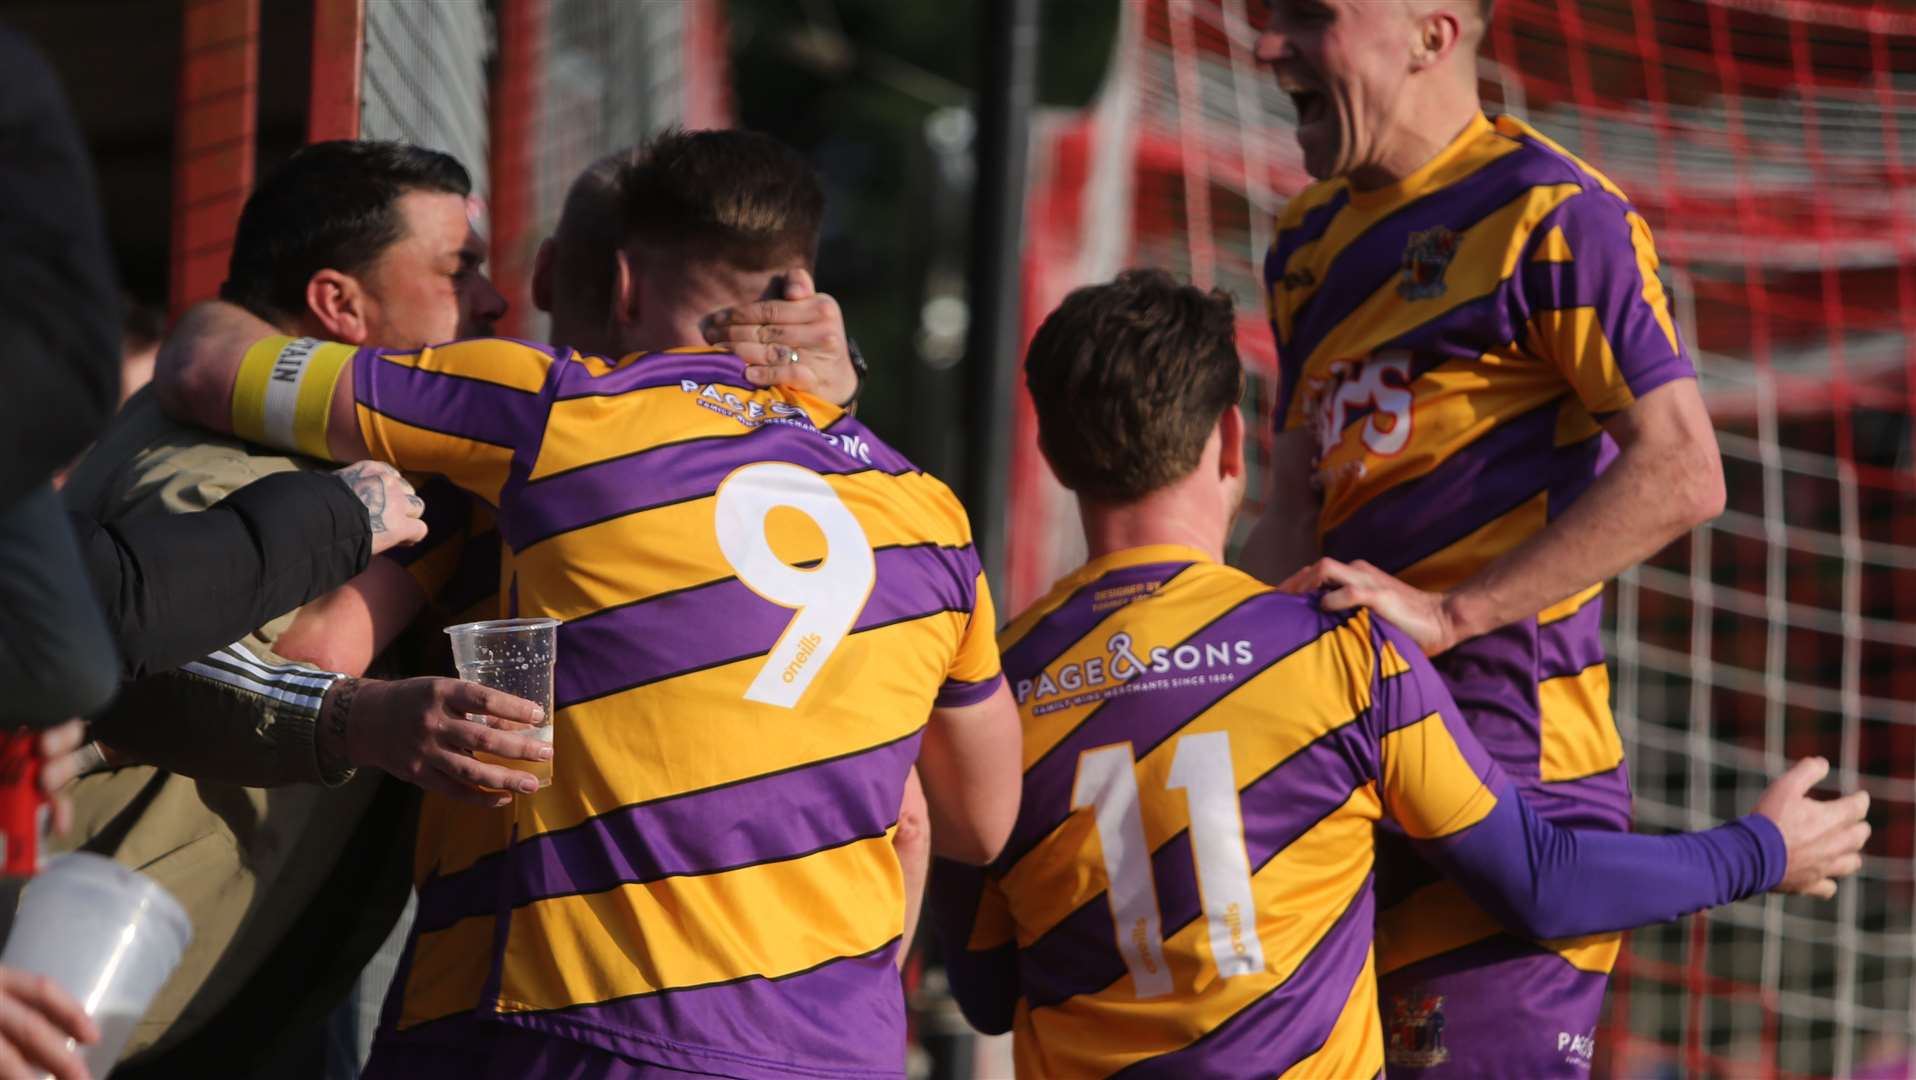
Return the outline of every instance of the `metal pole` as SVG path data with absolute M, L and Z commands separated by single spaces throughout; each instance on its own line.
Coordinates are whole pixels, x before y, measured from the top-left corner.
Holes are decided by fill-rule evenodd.
M 1021 267 L 1030 123 L 1035 95 L 1039 24 L 1037 0 L 989 0 L 986 7 L 978 104 L 977 168 L 968 289 L 966 455 L 964 488 L 978 553 L 994 589 L 1004 595 L 1012 414 L 1021 350 Z

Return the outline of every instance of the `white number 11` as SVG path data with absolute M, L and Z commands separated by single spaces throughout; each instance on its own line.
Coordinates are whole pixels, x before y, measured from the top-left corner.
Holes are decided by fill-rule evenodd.
M 1168 789 L 1184 789 L 1188 802 L 1192 851 L 1212 955 L 1221 979 L 1252 973 L 1264 968 L 1248 859 L 1227 732 L 1219 731 L 1180 737 L 1167 782 Z M 1093 808 L 1107 877 L 1107 893 L 1117 931 L 1117 943 L 1139 998 L 1159 997 L 1173 990 L 1172 978 L 1163 954 L 1163 933 L 1144 830 L 1133 746 L 1128 742 L 1093 749 L 1081 755 L 1072 798 L 1072 809 Z

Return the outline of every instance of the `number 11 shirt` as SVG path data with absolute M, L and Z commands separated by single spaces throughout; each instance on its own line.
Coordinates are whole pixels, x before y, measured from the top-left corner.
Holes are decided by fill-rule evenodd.
M 408 470 L 441 473 L 498 508 L 505 614 L 559 618 L 553 786 L 494 811 L 427 795 L 417 857 L 420 908 L 382 1039 L 459 1042 L 477 1020 L 507 1022 L 669 1067 L 728 1075 L 901 1075 L 905 1018 L 892 953 L 902 929 L 903 892 L 891 836 L 930 708 L 983 702 L 1001 682 L 991 604 L 964 511 L 953 495 L 843 412 L 806 395 L 750 387 L 737 356 L 703 350 L 603 359 L 490 338 L 408 353 L 360 351 L 352 364 L 358 419 L 373 455 Z

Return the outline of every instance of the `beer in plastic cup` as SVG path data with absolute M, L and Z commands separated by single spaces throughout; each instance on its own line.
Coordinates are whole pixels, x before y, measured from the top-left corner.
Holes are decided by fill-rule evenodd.
M 541 725 L 528 729 L 511 728 L 552 744 L 553 685 L 558 619 L 549 618 L 518 618 L 472 622 L 447 628 L 459 677 L 539 704 L 545 713 Z M 482 761 L 529 773 L 547 785 L 552 779 L 552 760 L 537 762 L 504 759 L 479 751 L 474 756 Z M 491 722 L 484 717 L 470 717 L 478 722 Z
M 47 975 L 81 1005 L 101 1030 L 101 1041 L 79 1049 L 89 1071 L 96 1078 L 105 1077 L 118 1059 L 135 1028 L 179 962 L 192 934 L 192 926 L 177 901 L 152 879 L 95 853 L 77 852 L 55 858 L 24 887 L 10 934 L 0 955 L 0 965 Z

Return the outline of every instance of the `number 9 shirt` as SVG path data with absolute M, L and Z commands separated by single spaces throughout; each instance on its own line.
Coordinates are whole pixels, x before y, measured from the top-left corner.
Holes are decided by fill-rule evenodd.
M 990 600 L 962 507 L 945 485 L 917 469 L 841 410 L 805 395 L 749 387 L 739 358 L 703 349 L 609 360 L 487 338 L 410 353 L 360 351 L 352 367 L 358 420 L 373 455 L 408 470 L 441 473 L 498 509 L 504 615 L 559 617 L 553 786 L 498 811 L 426 795 L 417 849 L 418 915 L 380 1038 L 422 1045 L 459 1042 L 476 1020 L 506 1022 L 666 1066 L 708 1073 L 811 1076 L 835 1069 L 898 1076 L 904 1053 L 904 1011 L 892 953 L 902 930 L 903 890 L 891 836 L 930 708 L 980 703 L 1001 683 Z

